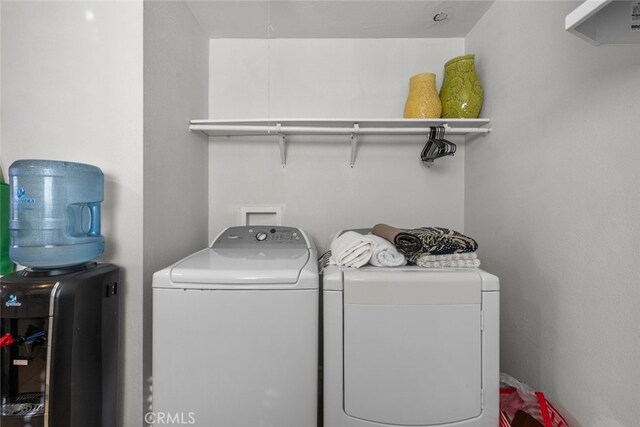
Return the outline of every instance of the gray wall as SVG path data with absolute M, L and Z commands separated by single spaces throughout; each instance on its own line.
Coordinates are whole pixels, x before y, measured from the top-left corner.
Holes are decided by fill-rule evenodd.
M 350 148 L 348 136 L 326 137 L 292 136 L 287 148 L 287 167 L 281 168 L 277 138 L 220 138 L 210 144 L 210 238 L 214 237 L 223 227 L 237 223 L 241 206 L 274 205 L 283 207 L 284 224 L 302 227 L 315 239 L 321 251 L 328 248 L 330 234 L 344 228 L 371 227 L 380 221 L 407 227 L 431 224 L 463 230 L 464 144 L 460 144 L 454 157 L 439 159 L 430 169 L 420 162 L 420 152 L 426 141 L 425 137 L 362 137 L 354 168 L 349 168 Z M 411 75 L 424 72 L 437 73 L 439 89 L 445 61 L 464 52 L 464 39 L 335 39 L 211 40 L 209 117 L 220 118 L 402 118 Z M 459 136 L 451 139 L 460 142 Z
M 616 47 L 594 47 L 564 31 L 564 16 L 580 3 L 562 2 L 496 2 L 466 39 L 466 51 L 477 54 L 479 74 L 487 93 L 483 116 L 491 117 L 494 133 L 466 147 L 465 221 L 467 232 L 478 239 L 484 268 L 500 276 L 502 289 L 501 368 L 544 391 L 576 419 L 576 425 L 599 427 L 635 426 L 640 418 L 640 372 L 638 368 L 640 309 L 640 264 L 638 256 L 640 197 L 640 144 L 640 46 Z
M 208 145 L 205 136 L 186 132 L 190 118 L 206 117 L 208 97 L 208 55 L 209 43 L 185 3 L 181 1 L 173 2 L 144 1 L 144 248 L 144 375 L 147 380 L 145 396 L 149 396 L 151 372 L 152 302 L 151 295 L 152 273 L 207 245 L 208 213 Z
M 2 2 L 1 47 L 2 91 L 2 164 L 6 169 L 15 159 L 36 158 L 84 162 L 99 166 L 105 174 L 105 200 L 102 211 L 102 232 L 106 240 L 106 251 L 100 261 L 113 263 L 122 267 L 122 304 L 121 416 L 124 426 L 140 426 L 142 417 L 142 355 L 143 319 L 142 315 L 143 291 L 142 253 L 143 249 L 143 171 L 142 128 L 143 110 L 142 82 L 143 76 L 142 3 L 138 1 L 118 2 Z
M 3 169 L 18 158 L 46 158 L 92 163 L 102 168 L 106 178 L 105 202 L 103 206 L 103 231 L 108 247 L 101 261 L 115 263 L 123 268 L 124 291 L 121 419 L 123 426 L 138 426 L 142 424 L 151 371 L 151 273 L 207 244 L 207 180 L 208 146 L 205 137 L 185 132 L 190 117 L 206 117 L 208 93 L 208 42 L 183 2 L 145 2 L 143 12 L 143 2 L 2 2 L 2 113 L 1 152 Z

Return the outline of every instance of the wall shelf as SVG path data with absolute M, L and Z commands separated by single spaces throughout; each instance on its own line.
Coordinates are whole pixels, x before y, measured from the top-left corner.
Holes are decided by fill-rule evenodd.
M 587 0 L 565 17 L 565 29 L 571 33 L 594 45 L 635 44 L 640 44 L 640 2 L 636 0 L 632 1 L 618 0 Z
M 285 149 L 287 136 L 296 135 L 344 135 L 350 137 L 351 150 L 350 167 L 354 166 L 358 137 L 366 135 L 386 135 L 403 136 L 428 135 L 431 127 L 442 126 L 446 127 L 446 134 L 462 135 L 471 134 L 487 134 L 492 130 L 488 125 L 491 119 L 332 119 L 263 119 L 259 120 L 191 120 L 189 130 L 201 132 L 210 137 L 263 136 L 273 136 L 278 137 L 282 167 L 286 165 Z

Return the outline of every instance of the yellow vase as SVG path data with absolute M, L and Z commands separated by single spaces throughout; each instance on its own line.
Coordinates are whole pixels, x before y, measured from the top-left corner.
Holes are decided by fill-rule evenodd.
M 431 73 L 416 74 L 410 78 L 410 91 L 404 109 L 404 118 L 440 118 L 442 110 L 442 105 L 435 86 L 435 74 Z

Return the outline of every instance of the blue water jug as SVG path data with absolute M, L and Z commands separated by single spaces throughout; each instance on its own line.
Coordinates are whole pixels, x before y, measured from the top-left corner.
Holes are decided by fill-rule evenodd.
M 10 256 L 15 263 L 39 269 L 47 269 L 78 265 L 94 260 L 104 252 L 104 238 L 101 234 L 100 218 L 101 203 L 104 199 L 104 175 L 100 169 L 92 165 L 60 161 L 40 160 L 18 160 L 9 167 L 11 207 L 9 226 L 11 235 Z

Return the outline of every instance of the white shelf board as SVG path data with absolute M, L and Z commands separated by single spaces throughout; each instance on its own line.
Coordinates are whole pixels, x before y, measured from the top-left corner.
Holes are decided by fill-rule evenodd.
M 485 126 L 490 123 L 490 119 L 319 119 L 274 119 L 234 120 L 190 120 L 189 131 L 199 131 L 211 137 L 266 136 L 273 136 L 278 138 L 282 166 L 286 166 L 286 137 L 292 135 L 337 135 L 349 136 L 351 147 L 350 166 L 354 167 L 358 138 L 364 135 L 375 135 L 414 136 L 418 135 L 424 137 L 428 136 L 431 127 L 442 126 L 446 127 L 446 134 L 488 134 L 492 128 Z
M 487 134 L 491 129 L 487 126 L 491 120 L 483 118 L 479 119 L 282 119 L 274 118 L 272 119 L 231 120 L 191 120 L 189 128 L 192 131 L 200 131 L 211 137 L 230 136 L 285 135 L 312 135 L 316 134 L 335 135 L 365 135 L 378 134 L 382 135 L 425 134 L 429 131 L 428 127 L 439 126 L 444 126 L 448 128 L 447 132 L 456 134 L 477 133 Z
M 633 6 L 639 4 L 638 0 L 633 1 L 623 0 L 587 0 L 565 17 L 565 29 L 571 33 L 594 45 L 640 44 L 640 28 L 632 25 L 640 25 L 640 21 L 632 21 Z

